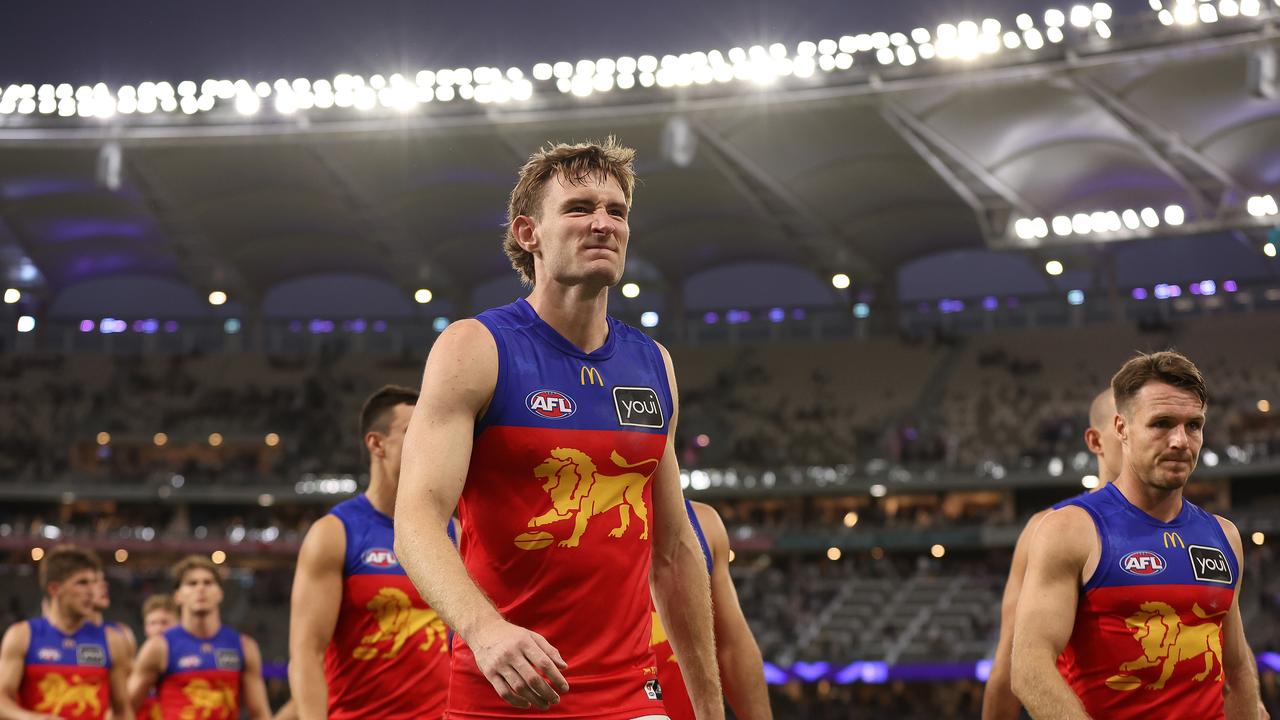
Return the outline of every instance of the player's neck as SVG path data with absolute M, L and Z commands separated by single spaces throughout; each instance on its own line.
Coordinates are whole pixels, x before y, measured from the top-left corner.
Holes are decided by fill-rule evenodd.
M 182 627 L 193 636 L 204 639 L 212 638 L 221 629 L 220 612 L 214 611 L 206 613 L 185 613 L 182 619 Z
M 546 281 L 536 285 L 527 300 L 539 317 L 553 329 L 580 350 L 590 353 L 603 346 L 608 336 L 607 309 L 608 287 L 592 288 L 583 285 L 571 286 L 560 285 L 552 281 Z
M 375 463 L 370 466 L 370 483 L 365 495 L 371 506 L 377 511 L 388 517 L 393 517 L 396 498 L 397 484 L 379 464 Z
M 60 609 L 56 603 L 52 603 L 49 607 L 46 617 L 49 623 L 62 632 L 69 635 L 73 634 L 79 630 L 90 618 L 84 617 L 75 618 L 72 614 Z
M 1114 484 L 1129 502 L 1143 512 L 1162 522 L 1170 522 L 1178 516 L 1182 508 L 1183 501 L 1181 488 L 1167 490 L 1150 486 L 1126 470 L 1116 480 Z

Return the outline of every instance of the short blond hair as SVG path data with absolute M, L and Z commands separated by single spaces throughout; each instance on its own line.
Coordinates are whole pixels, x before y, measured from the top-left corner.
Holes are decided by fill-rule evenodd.
M 171 595 L 163 594 L 153 594 L 147 598 L 143 605 L 142 612 L 142 616 L 144 619 L 153 612 L 158 611 L 168 612 L 176 617 L 179 613 L 178 605 Z
M 533 154 L 520 170 L 519 179 L 510 196 L 503 249 L 524 284 L 531 287 L 535 283 L 533 254 L 520 247 L 513 230 L 514 221 L 521 216 L 537 217 L 540 211 L 546 185 L 553 177 L 560 177 L 570 184 L 583 185 L 591 178 L 598 175 L 614 178 L 621 186 L 627 205 L 631 205 L 636 178 L 634 168 L 635 150 L 619 144 L 614 136 L 610 136 L 602 143 L 549 144 Z

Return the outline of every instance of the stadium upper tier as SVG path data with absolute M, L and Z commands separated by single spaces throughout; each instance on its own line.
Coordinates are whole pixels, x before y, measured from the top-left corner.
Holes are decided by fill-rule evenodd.
M 1280 458 L 1280 339 L 1274 313 L 1210 316 L 1170 326 L 1008 330 L 931 344 L 898 340 L 671 347 L 681 385 L 682 409 L 677 444 L 688 484 L 694 491 L 796 490 L 921 482 L 947 477 L 984 484 L 1022 475 L 1072 485 L 1097 467 L 1082 445 L 1089 402 L 1133 350 L 1176 348 L 1190 354 L 1206 372 L 1212 397 L 1202 471 L 1212 473 Z M 83 480 L 96 484 L 167 484 L 173 474 L 216 479 L 221 487 L 294 486 L 308 477 L 357 477 L 365 470 L 354 423 L 362 398 L 385 382 L 417 387 L 423 356 L 332 353 L 293 356 L 241 353 L 152 355 L 14 354 L 0 359 L 0 477 L 7 482 Z
M 1280 104 L 1275 95 L 1275 2 L 1181 0 L 1122 16 L 1101 3 L 1015 17 L 865 33 L 780 45 L 656 57 L 559 59 L 523 69 L 458 68 L 324 79 L 172 80 L 121 88 L 12 84 L 0 92 L 0 258 L 23 331 L 93 317 L 182 319 L 312 318 L 402 320 L 464 316 L 517 289 L 498 244 L 514 170 L 543 143 L 615 135 L 640 152 L 627 277 L 640 291 L 625 302 L 634 315 L 787 307 L 876 308 L 901 302 L 1050 295 L 1063 306 L 1074 289 L 1092 297 L 1171 283 L 1273 281 L 1275 247 L 1266 232 L 1276 222 Z M 530 97 L 501 105 L 442 100 L 449 95 L 495 100 L 507 93 Z M 1175 247 L 1184 265 L 1148 262 Z

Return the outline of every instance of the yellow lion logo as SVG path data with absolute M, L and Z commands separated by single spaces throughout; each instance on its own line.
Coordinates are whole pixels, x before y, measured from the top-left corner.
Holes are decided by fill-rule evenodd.
M 649 521 L 643 493 L 650 476 L 634 472 L 617 475 L 598 474 L 596 464 L 585 452 L 569 448 L 554 448 L 549 455 L 534 471 L 535 478 L 547 479 L 542 488 L 551 497 L 552 509 L 530 520 L 527 526 L 538 527 L 572 518 L 575 522 L 573 531 L 569 538 L 560 542 L 559 547 L 577 547 L 592 518 L 616 508 L 620 514 L 620 524 L 609 533 L 609 537 L 620 538 L 627 532 L 632 510 L 643 524 L 640 540 L 648 539 Z M 610 456 L 616 466 L 629 469 L 650 465 L 657 466 L 657 458 L 636 463 L 629 463 L 615 451 Z
M 434 610 L 414 607 L 406 593 L 396 588 L 383 588 L 365 605 L 378 624 L 378 631 L 362 637 L 360 646 L 354 649 L 353 658 L 360 660 L 371 660 L 378 656 L 380 644 L 390 640 L 392 645 L 380 656 L 384 659 L 396 658 L 409 638 L 420 632 L 424 634 L 424 641 L 417 648 L 422 651 L 428 651 L 439 640 L 439 652 L 445 652 L 446 626 Z
M 1211 674 L 1216 659 L 1218 667 L 1217 682 L 1223 679 L 1221 631 L 1220 621 L 1211 621 L 1227 613 L 1208 614 L 1197 604 L 1193 605 L 1193 612 L 1197 618 L 1211 622 L 1185 624 L 1172 606 L 1162 602 L 1147 602 L 1140 605 L 1140 610 L 1126 619 L 1126 624 L 1135 629 L 1134 639 L 1140 643 L 1144 655 L 1119 666 L 1122 672 L 1161 666 L 1161 673 L 1158 679 L 1145 687 L 1152 690 L 1162 690 L 1180 662 L 1204 658 L 1204 670 L 1193 677 L 1196 682 L 1202 682 Z M 1114 689 L 1129 690 L 1137 688 L 1139 682 L 1133 676 L 1117 675 L 1106 680 L 1108 686 Z
M 99 694 L 99 683 L 85 681 L 78 675 L 73 675 L 70 683 L 63 675 L 50 674 L 43 677 L 36 686 L 42 698 L 34 710 L 59 716 L 66 707 L 72 706 L 71 713 L 77 715 L 83 714 L 88 708 L 95 716 L 103 713 Z
M 203 678 L 190 681 L 182 690 L 189 703 L 180 712 L 180 720 L 210 720 L 215 717 L 221 720 L 229 720 L 234 717 L 238 717 L 238 704 L 233 689 L 221 682 L 213 684 Z

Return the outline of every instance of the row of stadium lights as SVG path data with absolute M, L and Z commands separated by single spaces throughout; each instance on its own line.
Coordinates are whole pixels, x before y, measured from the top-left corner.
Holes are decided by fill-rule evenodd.
M 1057 237 L 1085 236 L 1093 234 L 1117 233 L 1125 229 L 1135 231 L 1143 228 L 1154 229 L 1164 226 L 1179 227 L 1186 221 L 1186 214 L 1181 205 L 1173 204 L 1166 207 L 1162 214 L 1150 207 L 1117 211 L 1097 211 L 1090 213 L 1080 212 L 1073 215 L 1058 215 L 1049 220 L 1043 217 L 1021 218 L 1014 221 L 1014 232 L 1019 239 L 1026 241 L 1047 239 L 1051 231 Z
M 215 550 L 210 555 L 210 560 L 216 565 L 222 565 L 227 561 L 228 557 L 226 552 L 221 550 Z M 113 556 L 116 562 L 120 564 L 127 562 L 129 555 L 128 549 L 120 548 L 115 551 Z M 39 562 L 45 557 L 45 550 L 41 547 L 37 546 L 32 548 L 30 552 L 30 556 L 33 562 Z
M 1016 17 L 1015 28 L 1005 29 L 997 19 L 940 24 L 933 32 L 919 26 L 909 34 L 879 32 L 800 42 L 792 54 L 782 43 L 675 55 L 608 58 L 537 63 L 528 79 L 520 68 L 510 67 L 505 72 L 495 67 L 422 70 L 409 77 L 400 73 L 364 76 L 344 73 L 330 79 L 280 78 L 273 82 L 223 79 L 185 80 L 174 85 L 166 81 L 122 86 L 113 92 L 104 82 L 92 86 L 11 84 L 0 95 L 0 114 L 31 114 L 109 118 L 119 114 L 182 113 L 188 115 L 211 111 L 221 103 L 231 103 L 242 116 L 255 116 L 269 100 L 277 113 L 286 116 L 313 109 L 350 108 L 367 112 L 378 107 L 406 112 L 424 104 L 461 100 L 487 104 L 529 100 L 535 92 L 534 82 L 553 83 L 560 93 L 584 97 L 617 89 L 682 87 L 739 81 L 765 86 L 790 75 L 802 79 L 853 68 L 859 54 L 873 56 L 876 66 L 912 66 L 921 61 L 971 61 L 1003 51 L 1038 50 L 1064 41 L 1068 32 L 1092 33 L 1105 40 L 1111 38 L 1112 7 L 1104 2 L 1045 11 L 1041 26 L 1026 12 Z M 1257 17 L 1262 11 L 1262 0 L 1176 0 L 1171 10 L 1159 0 L 1149 2 L 1163 25 L 1189 25 L 1218 22 L 1219 17 Z
M 282 440 L 277 433 L 271 432 L 264 435 L 263 444 L 268 447 L 277 447 Z M 168 444 L 170 438 L 165 432 L 156 432 L 151 439 L 155 447 L 162 447 Z M 98 445 L 104 447 L 109 446 L 113 439 L 109 432 L 103 431 L 96 434 L 95 440 Z M 221 433 L 213 432 L 207 438 L 208 445 L 212 447 L 220 447 L 224 442 L 225 438 Z

